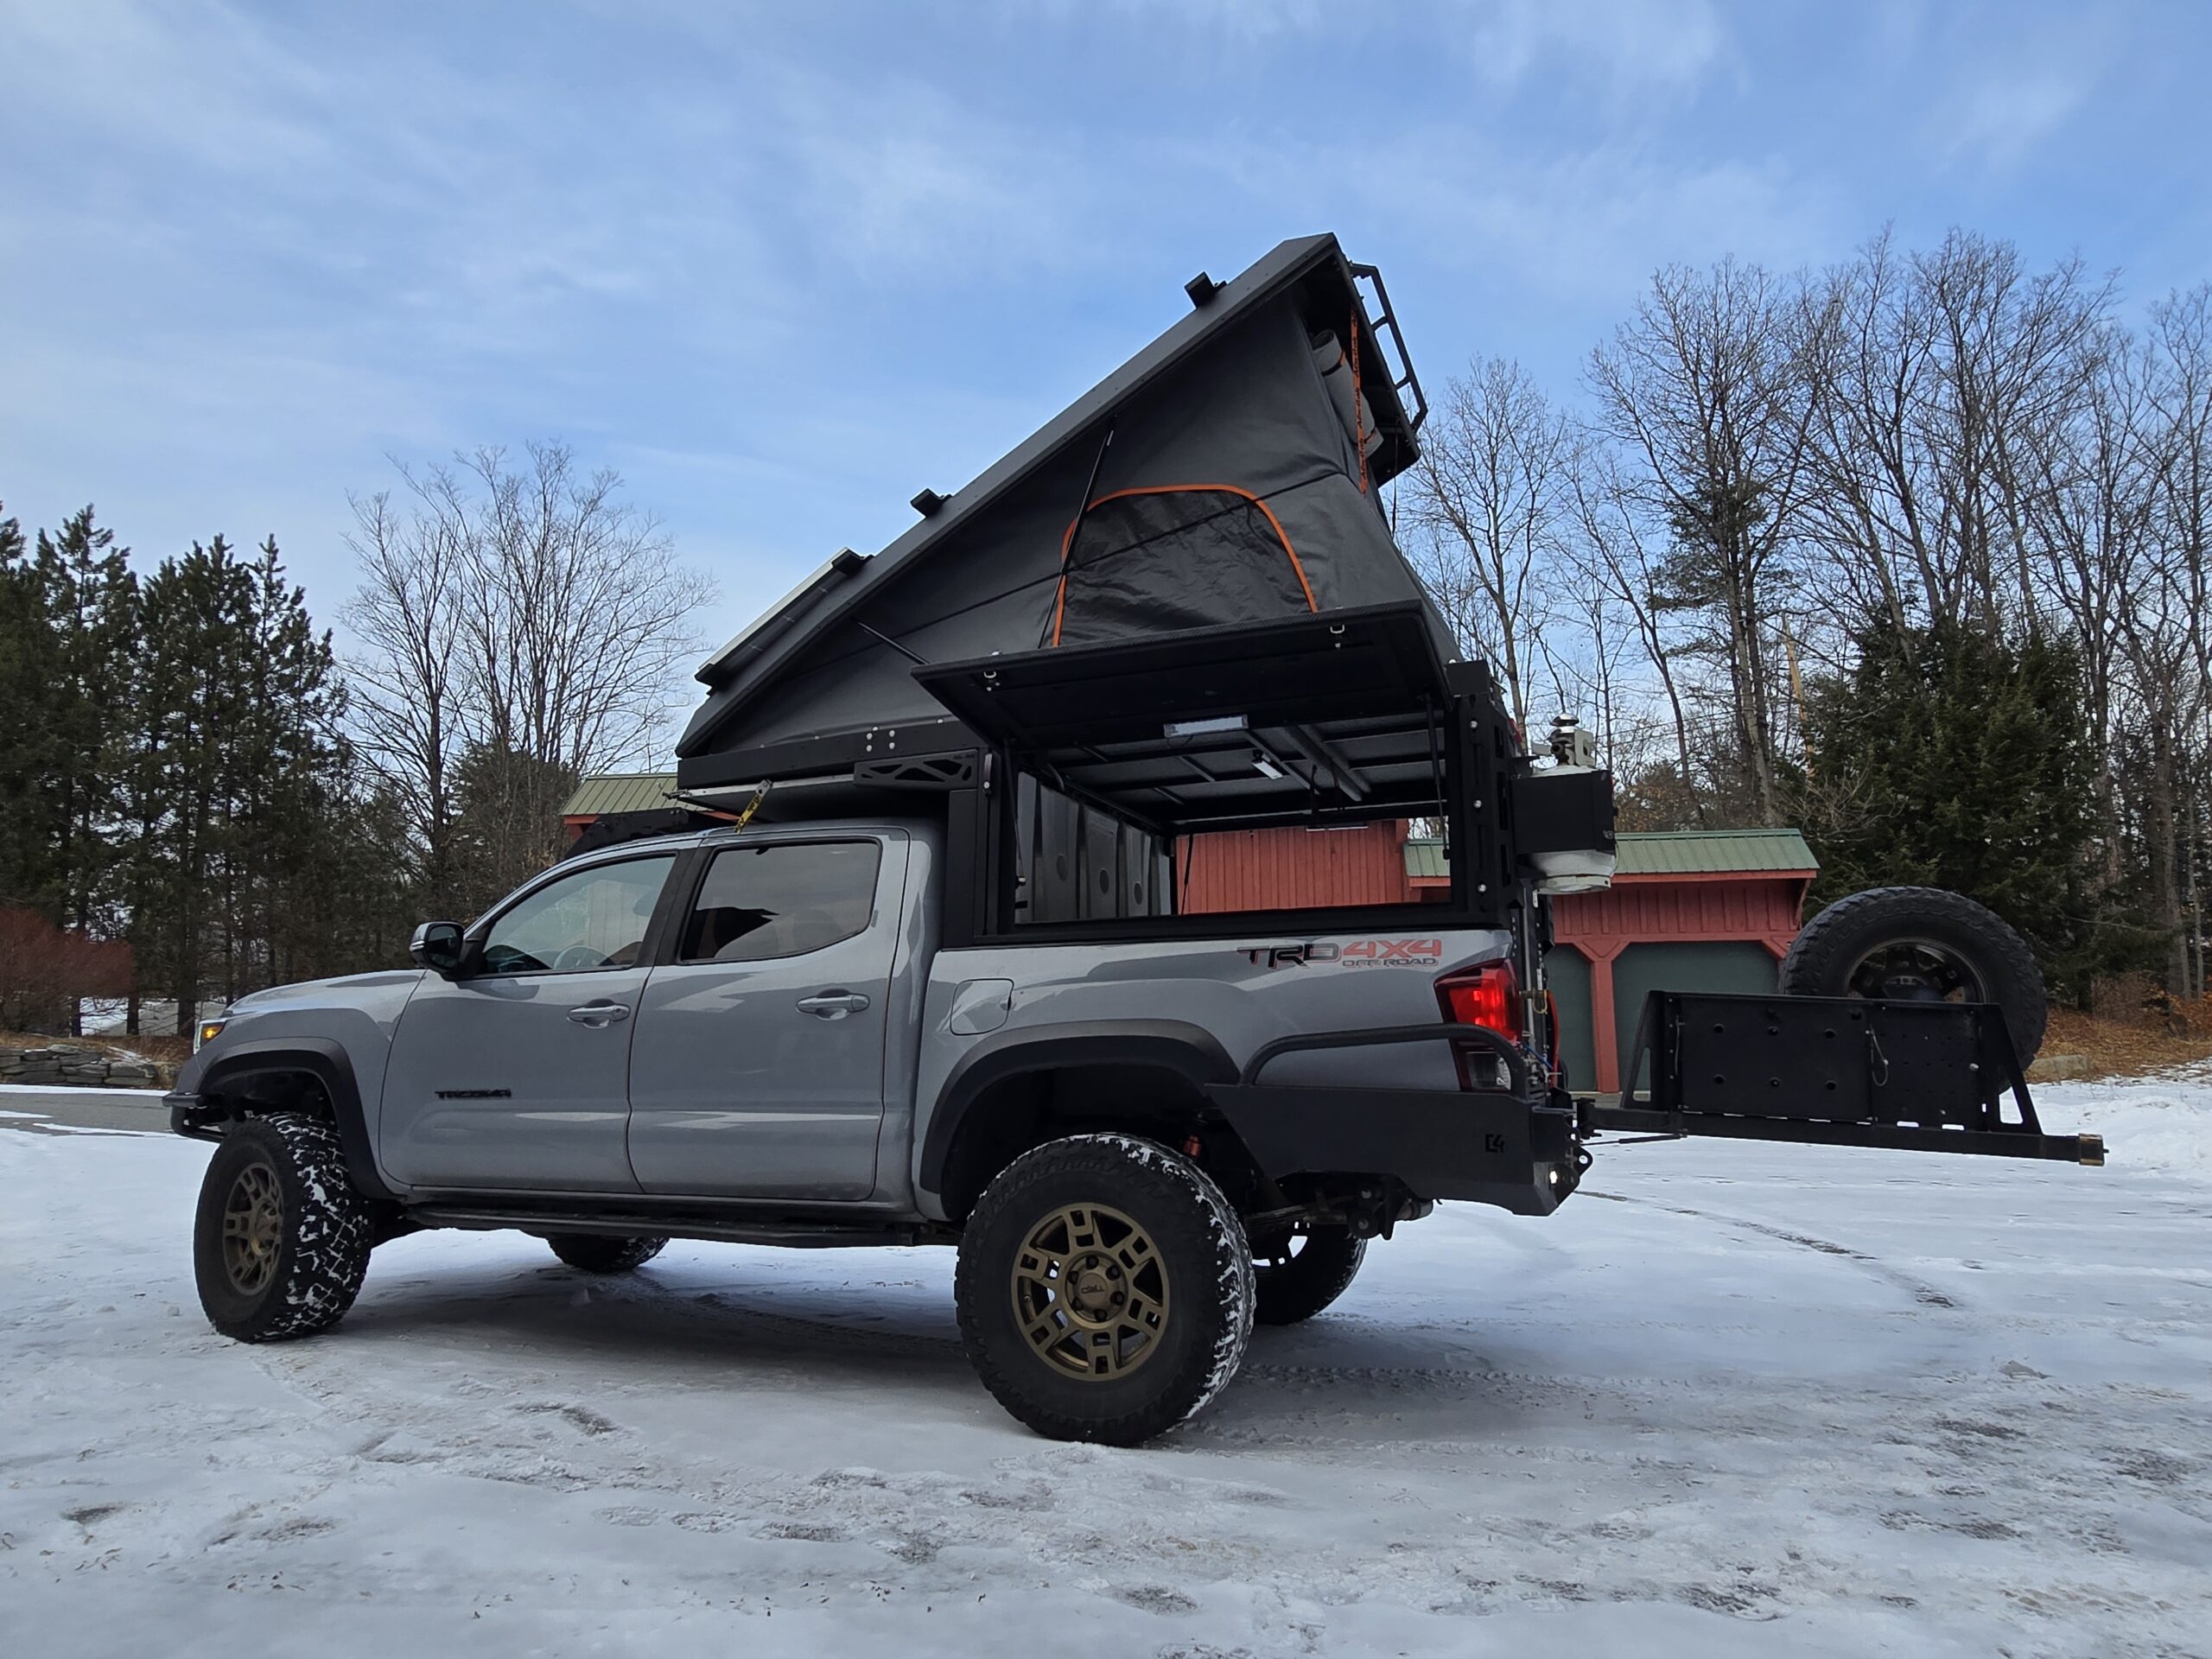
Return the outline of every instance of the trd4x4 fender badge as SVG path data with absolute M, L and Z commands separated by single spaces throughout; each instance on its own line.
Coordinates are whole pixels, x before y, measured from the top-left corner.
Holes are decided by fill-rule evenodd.
M 1267 967 L 1300 966 L 1334 962 L 1345 966 L 1436 966 L 1440 961 L 1442 944 L 1440 938 L 1360 939 L 1344 943 L 1327 942 L 1237 947 L 1252 963 Z
M 435 1091 L 437 1098 L 443 1100 L 488 1099 L 512 1098 L 512 1090 L 505 1088 L 491 1089 L 442 1090 Z

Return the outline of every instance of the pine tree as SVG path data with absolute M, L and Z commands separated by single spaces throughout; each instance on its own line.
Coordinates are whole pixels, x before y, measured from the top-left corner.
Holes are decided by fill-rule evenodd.
M 112 779 L 130 711 L 129 660 L 137 634 L 137 588 L 124 549 L 116 547 L 112 532 L 97 525 L 89 505 L 67 518 L 58 536 L 39 535 L 35 565 L 54 632 L 57 674 L 54 707 L 55 766 L 48 784 L 59 817 L 57 872 L 60 883 L 59 922 L 72 928 L 98 931 L 115 920 L 108 889 L 112 864 L 111 831 L 117 804 Z
M 130 817 L 138 831 L 132 854 L 132 937 L 139 952 L 143 984 L 163 984 L 176 1003 L 179 1030 L 189 1028 L 232 936 L 223 928 L 235 893 L 231 864 L 240 839 L 232 788 L 237 767 L 228 746 L 251 725 L 250 669 L 253 576 L 222 536 L 164 562 L 143 588 L 145 658 L 139 693 L 146 713 L 130 754 Z
M 2075 651 L 2046 637 L 2011 642 L 1955 622 L 1904 631 L 1885 620 L 1857 637 L 1857 664 L 1847 677 L 1813 683 L 1808 701 L 1808 746 L 1820 787 L 1802 791 L 1805 829 L 1823 863 L 1817 899 L 1881 885 L 1925 885 L 1956 890 L 1986 904 L 2026 936 L 2054 981 L 2078 983 L 2107 956 L 2110 943 L 2088 918 L 2082 884 L 2094 823 L 2091 747 Z
M 60 769 L 59 698 L 61 671 L 44 585 L 29 557 L 19 523 L 12 518 L 0 519 L 0 908 L 33 909 L 51 921 L 61 916 L 66 882 L 57 866 L 62 821 L 51 782 Z
M 276 541 L 265 539 L 251 569 L 250 607 L 242 631 L 246 696 L 238 741 L 226 747 L 233 831 L 226 861 L 235 897 L 227 926 L 232 943 L 226 953 L 229 993 L 303 976 L 296 964 L 324 957 L 323 941 L 302 925 L 313 912 L 311 885 L 328 874 L 328 843 L 352 829 L 327 817 L 347 757 L 334 729 L 341 706 L 329 634 L 315 631 L 302 588 L 287 582 Z
M 454 881 L 464 910 L 473 915 L 558 858 L 563 839 L 559 808 L 578 783 L 577 773 L 518 750 L 503 751 L 486 744 L 474 744 L 463 753 L 454 770 L 455 814 L 452 838 Z

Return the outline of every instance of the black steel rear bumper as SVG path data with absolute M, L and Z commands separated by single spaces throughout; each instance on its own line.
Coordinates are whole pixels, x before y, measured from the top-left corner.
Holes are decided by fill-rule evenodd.
M 1548 1090 L 1522 1052 L 1490 1032 L 1456 1023 L 1304 1035 L 1265 1045 L 1247 1062 L 1236 1084 L 1212 1085 L 1209 1096 L 1268 1177 L 1325 1175 L 1377 1176 L 1398 1180 L 1418 1198 L 1485 1202 L 1519 1214 L 1547 1215 L 1573 1191 L 1585 1161 L 1575 1138 L 1575 1107 L 1564 1092 Z M 1436 1090 L 1262 1084 L 1258 1075 L 1284 1052 L 1442 1040 L 1497 1055 L 1511 1084 L 1508 1090 Z

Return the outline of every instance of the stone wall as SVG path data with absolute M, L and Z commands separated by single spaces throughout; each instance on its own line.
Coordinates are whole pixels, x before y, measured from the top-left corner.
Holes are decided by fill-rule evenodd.
M 0 1046 L 0 1083 L 39 1086 L 149 1088 L 167 1084 L 168 1068 L 144 1058 L 116 1056 L 105 1051 L 59 1042 L 50 1046 L 27 1047 Z

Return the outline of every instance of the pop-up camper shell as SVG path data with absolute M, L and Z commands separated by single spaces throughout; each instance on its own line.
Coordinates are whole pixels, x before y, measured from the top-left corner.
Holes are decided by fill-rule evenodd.
M 919 523 L 875 556 L 843 551 L 700 669 L 709 693 L 678 744 L 680 791 L 691 802 L 778 814 L 833 811 L 886 791 L 946 793 L 956 830 L 973 813 L 973 915 L 947 918 L 952 937 L 984 938 L 1028 925 L 1163 925 L 1176 911 L 1172 850 L 1179 836 L 1209 830 L 1433 815 L 1467 830 L 1452 836 L 1452 911 L 1470 919 L 1502 920 L 1516 874 L 1497 834 L 1510 809 L 1459 813 L 1453 800 L 1502 799 L 1501 771 L 1519 749 L 1483 664 L 1463 661 L 1393 538 L 1382 487 L 1415 461 L 1425 405 L 1378 272 L 1354 264 L 1329 235 L 1286 242 L 1229 283 L 1194 279 L 1187 315 L 963 490 L 916 497 Z M 1569 836 L 1610 861 L 1610 807 L 1592 775 Z M 1227 925 L 1222 918 L 1177 918 L 1187 928 Z

